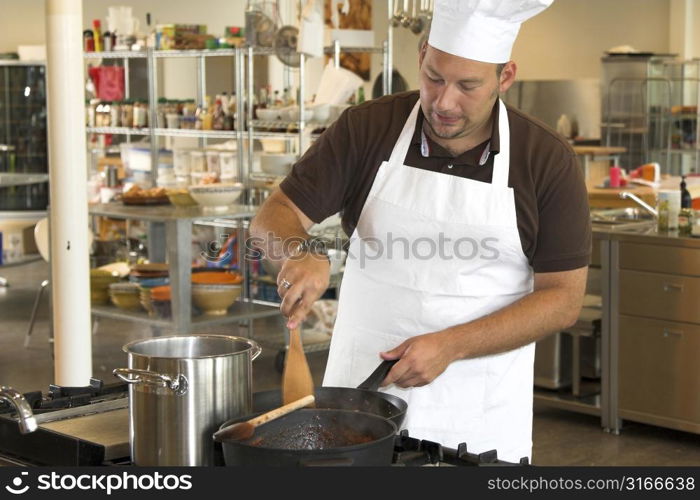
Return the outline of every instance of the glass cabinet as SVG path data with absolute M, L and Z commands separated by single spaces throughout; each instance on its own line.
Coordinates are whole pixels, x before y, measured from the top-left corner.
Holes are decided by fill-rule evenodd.
M 16 174 L 11 176 L 6 175 L 0 185 L 0 211 L 45 210 L 48 204 L 48 181 L 35 182 L 23 174 L 47 174 L 48 170 L 45 65 L 41 63 L 9 60 L 1 60 L 0 65 L 0 174 Z

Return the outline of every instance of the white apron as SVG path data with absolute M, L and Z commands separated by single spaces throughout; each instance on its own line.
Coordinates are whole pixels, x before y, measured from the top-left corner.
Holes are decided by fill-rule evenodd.
M 420 100 L 409 116 L 388 161 L 380 166 L 352 237 L 339 299 L 339 306 L 323 386 L 356 387 L 382 362 L 378 352 L 392 349 L 408 338 L 478 319 L 514 302 L 532 291 L 533 274 L 522 248 L 517 226 L 513 189 L 508 187 L 510 133 L 506 108 L 499 100 L 499 128 L 501 151 L 495 157 L 491 184 L 403 165 L 415 128 Z M 452 448 L 465 441 L 469 451 L 475 453 L 496 449 L 500 459 L 517 462 L 520 458 L 531 455 L 534 343 L 505 353 L 455 362 L 427 386 L 405 389 L 394 386 L 383 389 L 408 401 L 408 412 L 403 425 L 412 437 L 435 441 Z

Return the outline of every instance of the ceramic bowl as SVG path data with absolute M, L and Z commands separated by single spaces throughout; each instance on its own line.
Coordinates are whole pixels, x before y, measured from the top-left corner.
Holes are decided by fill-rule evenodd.
M 160 286 L 158 287 L 151 288 L 150 293 L 150 297 L 152 301 L 171 301 L 171 286 Z
M 309 109 L 313 110 L 313 121 L 320 123 L 325 123 L 330 119 L 331 115 L 331 108 L 330 104 L 325 103 L 321 104 L 317 104 L 309 106 Z
M 209 315 L 218 315 L 216 316 L 226 315 L 228 309 L 236 300 L 241 294 L 243 288 L 239 285 L 202 285 L 192 284 L 192 297 L 194 305 L 201 309 L 204 314 Z
M 276 121 L 280 119 L 279 113 L 279 109 L 271 108 L 258 108 L 256 111 L 256 116 L 259 120 L 268 121 Z
M 199 204 L 205 207 L 215 208 L 226 207 L 238 201 L 243 190 L 243 184 L 239 183 L 231 184 L 213 184 L 193 186 L 188 187 L 189 192 L 193 199 Z
M 103 289 L 91 289 L 90 296 L 92 305 L 108 305 L 110 298 L 108 290 L 105 288 Z
M 260 158 L 260 168 L 265 173 L 276 176 L 286 176 L 291 172 L 293 165 L 296 161 L 297 158 L 295 154 L 281 153 L 277 154 L 273 153 L 263 153 Z
M 109 295 L 111 302 L 116 306 L 121 309 L 132 311 L 142 310 L 139 294 L 138 293 L 118 292 L 110 292 Z
M 150 288 L 140 288 L 139 299 L 141 305 L 149 314 L 149 316 L 155 316 L 155 311 L 153 308 L 152 304 Z
M 111 273 L 107 271 L 96 269 L 92 269 L 90 272 L 90 281 L 91 287 L 96 288 L 107 288 L 111 284 L 120 281 L 120 276 L 115 273 Z
M 219 271 L 195 271 L 192 275 L 192 281 L 193 285 L 239 285 L 242 281 L 242 276 L 238 273 L 234 273 L 223 270 Z
M 292 121 L 299 121 L 302 117 L 301 110 L 299 106 L 291 106 L 287 111 L 287 118 Z M 314 113 L 313 109 L 305 108 L 303 116 L 304 121 L 309 121 L 314 117 Z

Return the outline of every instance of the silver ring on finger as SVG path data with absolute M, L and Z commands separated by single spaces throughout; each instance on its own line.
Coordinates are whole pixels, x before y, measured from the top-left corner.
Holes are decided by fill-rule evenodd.
M 291 288 L 292 284 L 287 280 L 283 278 L 281 282 L 281 286 L 287 289 Z

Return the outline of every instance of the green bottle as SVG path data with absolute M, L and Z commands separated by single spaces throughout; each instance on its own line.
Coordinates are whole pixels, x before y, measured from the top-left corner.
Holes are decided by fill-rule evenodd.
M 365 100 L 364 87 L 360 87 L 358 90 L 357 103 L 358 104 L 365 102 Z

